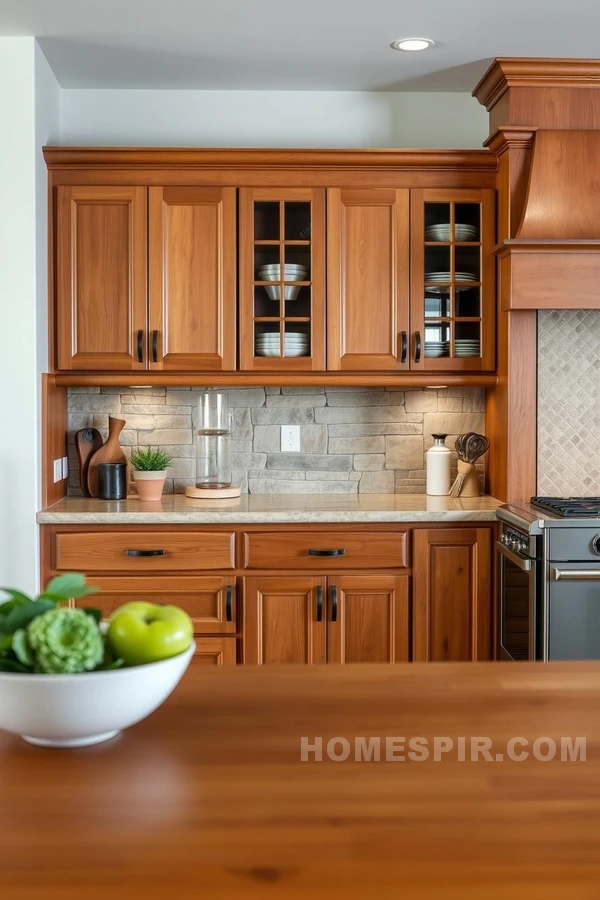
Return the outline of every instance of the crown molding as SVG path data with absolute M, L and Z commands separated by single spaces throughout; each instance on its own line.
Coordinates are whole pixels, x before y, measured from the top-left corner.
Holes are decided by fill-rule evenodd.
M 499 156 L 508 149 L 524 149 L 528 150 L 532 148 L 536 133 L 539 129 L 535 127 L 525 128 L 521 126 L 500 126 L 495 132 L 486 139 L 484 146 L 497 156 Z
M 447 170 L 460 168 L 475 171 L 490 171 L 496 168 L 495 156 L 488 150 L 402 149 L 249 149 L 104 147 L 75 147 L 47 146 L 42 149 L 48 169 L 75 168 L 181 168 L 263 168 L 300 169 L 315 168 L 412 169 Z
M 471 93 L 489 112 L 510 87 L 524 87 L 585 88 L 600 87 L 600 59 L 511 58 L 502 57 L 494 60 L 492 64 Z

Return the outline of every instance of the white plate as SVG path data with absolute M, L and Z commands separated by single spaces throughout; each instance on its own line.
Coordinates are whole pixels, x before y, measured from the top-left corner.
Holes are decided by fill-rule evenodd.
M 280 349 L 256 348 L 256 356 L 272 357 L 281 357 Z M 284 357 L 300 357 L 310 355 L 303 349 L 294 349 L 294 350 L 286 348 L 284 353 Z

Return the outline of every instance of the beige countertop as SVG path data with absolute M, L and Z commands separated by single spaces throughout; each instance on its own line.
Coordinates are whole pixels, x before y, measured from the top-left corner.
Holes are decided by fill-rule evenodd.
M 401 522 L 493 522 L 500 502 L 488 496 L 475 499 L 456 499 L 448 497 L 430 497 L 425 495 L 377 494 L 338 495 L 334 494 L 252 494 L 228 501 L 193 500 L 179 494 L 164 496 L 161 502 L 148 503 L 132 498 L 122 501 L 104 501 L 70 496 L 36 515 L 39 524 L 70 524 L 93 525 L 128 524 L 177 524 L 370 523 Z

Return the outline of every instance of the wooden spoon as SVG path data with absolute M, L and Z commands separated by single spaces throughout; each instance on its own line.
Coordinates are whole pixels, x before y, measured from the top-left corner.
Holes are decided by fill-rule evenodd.
M 94 453 L 90 460 L 88 470 L 88 489 L 91 497 L 98 497 L 99 492 L 98 483 L 98 475 L 97 466 L 101 463 L 118 463 L 127 461 L 126 457 L 118 442 L 119 436 L 126 423 L 125 420 L 109 416 L 109 434 L 106 443 Z
M 88 474 L 89 464 L 92 457 L 103 445 L 102 437 L 100 433 L 96 428 L 91 427 L 82 429 L 76 432 L 75 437 L 75 441 L 79 462 L 79 481 L 81 490 L 85 496 L 91 496 L 88 487 Z

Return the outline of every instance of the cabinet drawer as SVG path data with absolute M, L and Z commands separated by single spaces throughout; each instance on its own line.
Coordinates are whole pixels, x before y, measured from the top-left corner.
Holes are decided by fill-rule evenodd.
M 145 601 L 177 606 L 185 610 L 194 621 L 194 634 L 236 634 L 236 600 L 235 577 L 200 577 L 90 577 L 89 583 L 99 588 L 100 592 L 72 602 L 77 606 L 92 606 L 101 609 L 104 617 L 108 618 L 119 606 L 132 601 Z
M 209 637 L 196 639 L 196 651 L 192 661 L 192 666 L 204 665 L 213 666 L 232 665 L 236 665 L 236 639 L 233 637 Z
M 404 568 L 408 566 L 407 532 L 350 532 L 346 531 L 308 532 L 287 533 L 277 532 L 245 533 L 244 538 L 244 566 L 250 569 L 287 569 L 323 571 L 329 572 L 343 569 L 366 568 L 370 569 L 393 568 Z
M 235 564 L 235 534 L 231 532 L 191 532 L 139 531 L 127 532 L 57 532 L 54 536 L 53 566 L 58 571 L 81 571 L 88 574 L 95 572 L 135 572 L 146 574 L 174 571 L 193 571 L 233 569 Z

